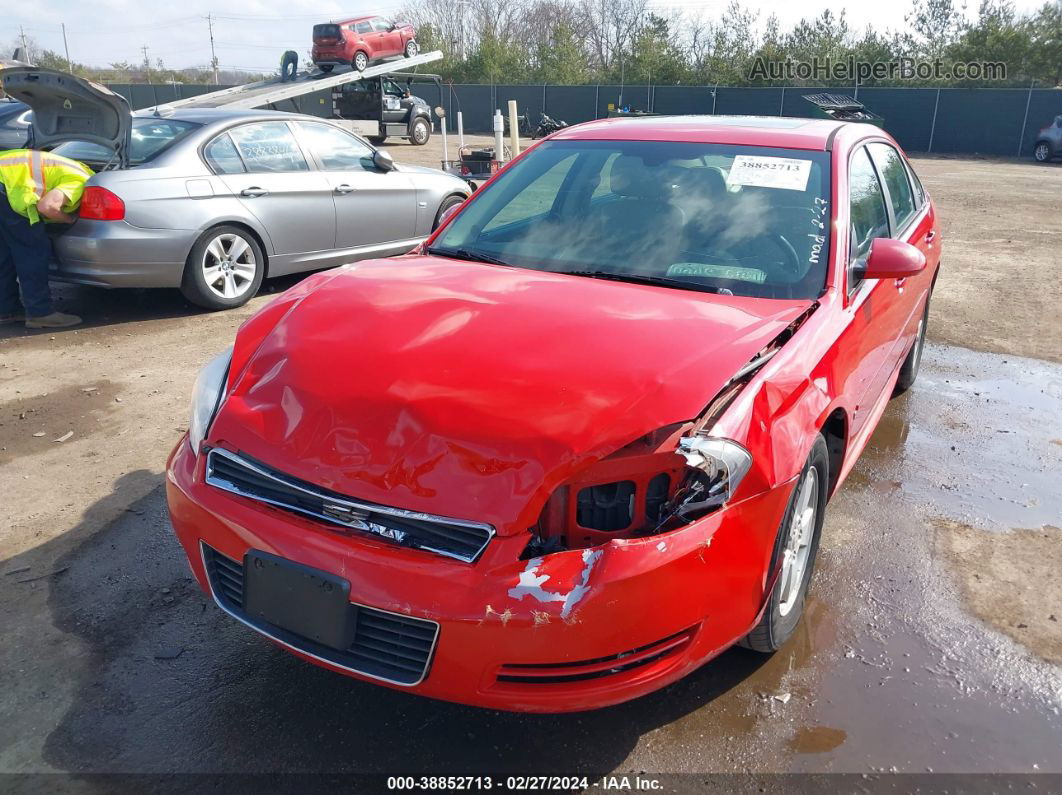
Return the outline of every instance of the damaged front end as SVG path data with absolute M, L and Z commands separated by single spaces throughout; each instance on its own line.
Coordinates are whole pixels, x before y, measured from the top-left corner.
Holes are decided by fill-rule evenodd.
M 752 455 L 740 442 L 712 435 L 714 426 L 756 375 L 783 347 L 818 307 L 814 303 L 762 349 L 729 380 L 697 419 L 666 426 L 646 435 L 603 458 L 555 490 L 543 508 L 522 558 L 530 559 L 560 551 L 592 548 L 613 540 L 647 537 L 669 532 L 705 516 L 729 503 L 753 464 Z

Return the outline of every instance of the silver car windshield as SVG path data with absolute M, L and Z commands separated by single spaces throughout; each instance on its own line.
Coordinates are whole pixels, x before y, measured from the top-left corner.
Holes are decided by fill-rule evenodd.
M 138 165 L 149 161 L 171 147 L 202 124 L 166 118 L 140 117 L 133 119 L 132 124 L 129 165 Z M 108 161 L 109 151 L 100 145 L 78 141 L 71 141 L 60 145 L 54 149 L 56 153 L 72 159 L 97 163 Z
M 551 141 L 541 144 L 477 195 L 432 244 L 432 253 L 508 265 L 686 289 L 771 298 L 811 298 L 820 295 L 825 285 L 830 225 L 830 153 L 714 144 L 636 141 Z

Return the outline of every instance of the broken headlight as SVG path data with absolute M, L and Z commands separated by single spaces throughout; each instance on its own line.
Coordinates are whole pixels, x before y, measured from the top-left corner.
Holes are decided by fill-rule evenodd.
M 666 513 L 672 516 L 690 521 L 728 502 L 736 491 L 738 485 L 751 468 L 752 460 L 751 454 L 742 446 L 732 440 L 696 435 L 680 437 L 677 452 L 686 459 L 687 469 L 685 478 L 671 500 Z
M 231 346 L 204 366 L 198 375 L 193 387 L 191 403 L 191 415 L 188 431 L 189 442 L 194 453 L 198 455 L 200 446 L 219 407 L 223 396 L 233 349 Z

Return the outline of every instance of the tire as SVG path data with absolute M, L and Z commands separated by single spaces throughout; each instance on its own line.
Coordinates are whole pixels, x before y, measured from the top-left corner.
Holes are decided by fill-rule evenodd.
M 382 145 L 386 140 L 388 136 L 367 136 L 367 139 L 373 144 L 377 146 Z
M 334 65 L 332 64 L 321 64 L 317 66 L 323 73 L 327 74 L 332 72 Z
M 921 361 L 929 315 L 929 303 L 927 297 L 927 303 L 920 321 L 916 339 L 902 365 L 893 391 L 893 396 L 897 396 L 909 390 L 916 380 Z
M 1045 141 L 1040 141 L 1035 144 L 1034 151 L 1034 159 L 1039 162 L 1045 163 L 1050 161 L 1052 158 L 1051 148 L 1049 143 Z
M 369 66 L 369 56 L 363 51 L 358 51 L 354 56 L 351 63 L 354 70 L 360 72 L 364 71 Z
M 459 205 L 465 201 L 465 197 L 456 194 L 447 197 L 441 202 L 433 223 L 432 231 L 436 230 L 440 224 L 442 217 L 446 211 L 455 206 Z
M 404 50 L 404 54 L 406 58 L 411 58 L 416 56 L 420 50 L 417 41 L 412 39 L 406 43 Z
M 773 653 L 783 646 L 796 629 L 804 610 L 806 596 L 813 573 L 818 549 L 829 482 L 829 468 L 826 442 L 821 435 L 817 435 L 808 458 L 794 487 L 779 529 L 769 571 L 773 573 L 777 566 L 782 565 L 782 570 L 771 593 L 763 616 L 758 624 L 740 643 L 747 648 L 764 653 Z
M 417 117 L 411 122 L 409 133 L 409 139 L 411 143 L 417 146 L 423 146 L 429 142 L 431 134 L 431 128 L 427 120 L 422 117 Z
M 266 262 L 262 250 L 253 236 L 245 230 L 235 226 L 223 225 L 207 230 L 193 246 L 186 262 L 180 292 L 192 303 L 211 310 L 231 309 L 243 305 L 258 292 L 264 277 Z

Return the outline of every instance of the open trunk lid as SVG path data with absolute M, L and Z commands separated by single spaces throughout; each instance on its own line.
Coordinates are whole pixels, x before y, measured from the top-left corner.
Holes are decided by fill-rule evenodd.
M 0 83 L 7 94 L 31 107 L 34 113 L 30 146 L 39 149 L 49 149 L 68 141 L 82 141 L 100 145 L 113 155 L 113 167 L 127 168 L 131 136 L 131 111 L 125 99 L 102 85 L 64 73 L 36 67 L 23 66 L 5 69 L 0 74 Z

